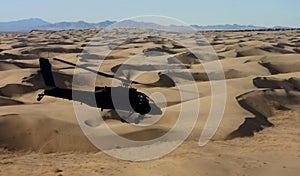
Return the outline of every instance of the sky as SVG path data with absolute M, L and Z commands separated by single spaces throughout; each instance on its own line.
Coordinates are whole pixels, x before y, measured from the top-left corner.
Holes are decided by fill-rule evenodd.
M 127 0 L 53 0 L 44 1 L 38 0 L 5 0 L 1 2 L 0 13 L 0 21 L 10 21 L 31 18 L 40 18 L 50 22 L 73 21 L 78 21 L 83 20 L 89 22 L 98 22 L 106 20 L 113 20 L 117 21 L 137 16 L 150 15 L 160 15 L 174 18 L 182 21 L 188 24 L 209 25 L 222 24 L 249 24 L 261 26 L 277 26 L 300 27 L 300 0 L 207 0 L 203 1 L 199 0 Z

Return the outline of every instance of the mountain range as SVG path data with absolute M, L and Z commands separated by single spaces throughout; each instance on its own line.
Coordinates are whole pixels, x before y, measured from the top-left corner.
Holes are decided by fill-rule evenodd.
M 27 19 L 15 21 L 4 22 L 0 22 L 0 32 L 28 32 L 32 30 L 60 30 L 75 29 L 79 30 L 80 29 L 103 28 L 107 27 L 118 28 L 139 28 L 154 29 L 169 30 L 173 30 L 177 31 L 189 29 L 189 30 L 194 29 L 202 31 L 221 30 L 257 30 L 274 29 L 289 28 L 285 27 L 278 26 L 271 28 L 264 27 L 260 26 L 248 25 L 228 24 L 222 25 L 210 25 L 206 26 L 194 25 L 189 26 L 169 25 L 161 25 L 154 23 L 135 21 L 131 20 L 127 20 L 119 22 L 113 21 L 109 21 L 109 20 L 97 23 L 89 23 L 84 21 L 70 22 L 65 22 L 51 23 L 38 18 L 30 18 L 32 19 Z

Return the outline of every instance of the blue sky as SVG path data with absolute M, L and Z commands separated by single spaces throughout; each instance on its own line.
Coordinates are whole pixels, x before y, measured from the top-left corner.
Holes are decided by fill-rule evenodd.
M 9 0 L 1 2 L 0 21 L 8 21 L 29 18 L 41 18 L 49 22 L 68 21 L 76 21 L 83 20 L 89 22 L 97 22 L 105 20 L 119 20 L 136 16 L 145 15 L 161 15 L 176 18 L 183 21 L 188 24 L 210 25 L 213 24 L 250 24 L 264 26 L 273 26 L 277 25 L 295 27 L 300 27 L 300 0 L 209 0 L 205 1 L 197 0 L 147 0 L 88 0 L 84 1 L 80 0 L 53 0 L 49 1 L 35 0 Z

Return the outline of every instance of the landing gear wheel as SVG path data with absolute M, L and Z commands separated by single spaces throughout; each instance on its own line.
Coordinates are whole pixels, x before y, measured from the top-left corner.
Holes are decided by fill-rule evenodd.
M 124 118 L 121 117 L 121 122 L 124 123 L 128 123 L 128 121 L 124 119 L 126 118 L 122 117 Z
M 134 122 L 135 124 L 139 124 L 141 119 L 139 117 L 135 119 Z
M 146 115 L 140 115 L 134 120 L 135 124 L 139 124 L 141 120 L 143 120 L 145 116 Z
M 41 101 L 45 94 L 38 94 L 37 101 Z

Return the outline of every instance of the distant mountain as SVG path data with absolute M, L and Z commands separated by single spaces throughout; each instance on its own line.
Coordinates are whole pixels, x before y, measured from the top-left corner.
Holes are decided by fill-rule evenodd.
M 28 32 L 32 30 L 60 30 L 75 29 L 79 30 L 80 29 L 100 28 L 104 28 L 111 25 L 115 23 L 115 21 L 109 21 L 109 20 L 97 23 L 88 23 L 83 21 L 73 22 L 68 22 L 50 23 L 38 18 L 30 18 L 32 19 L 27 19 L 15 21 L 5 22 L 0 22 L 0 32 Z
M 113 24 L 108 27 L 113 28 L 130 28 L 147 29 L 155 29 L 159 30 L 176 31 L 192 31 L 193 29 L 189 26 L 170 25 L 161 25 L 154 23 L 150 22 L 146 22 L 130 20 L 123 20 L 125 21 L 118 22 Z
M 45 30 L 62 30 L 75 29 L 79 30 L 77 29 L 86 29 L 93 28 L 96 26 L 89 23 L 83 21 L 79 21 L 77 22 L 62 22 L 51 24 L 46 25 L 37 27 L 36 29 Z
M 62 22 L 50 24 L 42 26 L 40 26 L 34 29 L 45 30 L 64 30 L 73 29 L 78 30 L 83 29 L 100 28 L 104 28 L 110 25 L 116 23 L 113 21 L 107 21 L 96 23 L 88 23 L 83 21 L 80 21 L 76 22 Z
M 126 20 L 119 22 L 115 23 L 108 27 L 115 28 L 138 28 L 155 29 L 161 29 L 164 27 L 155 23 L 146 22 L 142 22 L 130 20 Z
M 0 32 L 27 32 L 33 30 L 58 30 L 79 29 L 102 28 L 108 27 L 117 28 L 138 28 L 155 29 L 177 31 L 191 31 L 191 28 L 189 26 L 169 25 L 160 25 L 155 23 L 136 21 L 130 20 L 126 20 L 119 22 L 113 21 L 109 21 L 109 20 L 97 23 L 89 23 L 84 21 L 72 22 L 68 22 L 50 23 L 38 18 L 27 19 L 23 20 L 7 22 L 0 22 Z M 224 25 L 210 25 L 206 26 L 192 25 L 190 26 L 195 29 L 200 31 L 233 30 L 252 30 L 277 29 L 284 29 L 288 28 L 286 27 L 277 26 L 273 28 L 268 28 L 259 26 L 249 25 L 226 24 Z
M 246 25 L 230 24 L 226 24 L 224 25 L 210 25 L 206 26 L 192 25 L 191 26 L 197 30 L 207 31 L 214 30 L 212 31 L 219 30 L 257 30 L 268 29 L 265 27 L 250 25 Z
M 96 23 L 96 25 L 97 27 L 104 28 L 109 26 L 117 22 L 115 21 L 111 21 L 107 20 L 102 22 Z
M 35 28 L 42 26 L 48 25 L 51 24 L 41 19 L 37 18 L 30 18 L 32 19 L 27 19 L 15 21 L 7 22 L 0 22 L 0 31 L 5 32 L 22 32 L 29 31 Z

